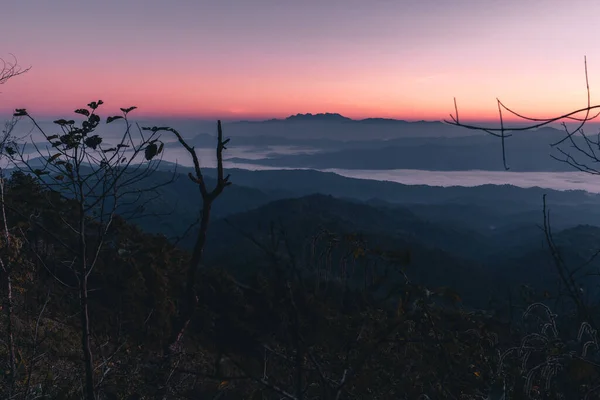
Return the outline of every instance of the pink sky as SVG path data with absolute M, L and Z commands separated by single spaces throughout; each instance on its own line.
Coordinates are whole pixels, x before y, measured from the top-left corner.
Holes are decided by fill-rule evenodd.
M 19 0 L 3 5 L 3 22 L 0 26 L 0 56 L 16 55 L 23 66 L 33 66 L 30 72 L 1 87 L 0 114 L 22 106 L 37 115 L 65 115 L 95 99 L 104 99 L 107 111 L 131 105 L 139 106 L 139 115 L 204 117 L 211 118 L 270 118 L 299 113 L 337 112 L 353 118 L 388 117 L 407 119 L 443 119 L 453 110 L 453 97 L 457 96 L 462 118 L 496 118 L 496 97 L 524 113 L 547 117 L 586 105 L 583 57 L 587 55 L 592 97 L 600 87 L 600 53 L 597 46 L 597 17 L 600 13 L 600 3 L 594 0 L 452 0 L 294 0 L 182 0 L 174 1 L 144 0 L 107 0 L 92 2 L 77 0 Z

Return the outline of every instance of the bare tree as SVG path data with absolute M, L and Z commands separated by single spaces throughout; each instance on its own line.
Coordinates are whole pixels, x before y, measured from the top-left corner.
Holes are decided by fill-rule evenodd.
M 4 252 L 0 258 L 0 267 L 4 276 L 3 285 L 6 291 L 6 301 L 5 305 L 6 315 L 6 331 L 9 360 L 10 375 L 9 380 L 9 397 L 14 389 L 16 371 L 15 350 L 13 316 L 13 305 L 12 270 L 13 262 L 16 258 L 18 254 L 19 243 L 13 236 L 9 230 L 6 217 L 5 196 L 5 182 L 3 170 L 0 166 L 0 211 L 2 219 L 3 242 L 2 245 Z M 4 158 L 6 147 L 10 145 L 12 139 L 10 129 L 13 125 L 7 124 L 7 128 L 4 132 L 0 145 L 0 158 Z
M 12 258 L 14 258 L 14 249 L 19 246 L 17 241 L 11 239 L 11 234 L 8 229 L 6 218 L 4 195 L 4 171 L 0 164 L 0 211 L 3 223 L 2 227 L 5 253 L 0 259 L 0 264 L 4 277 L 4 285 L 7 295 L 5 307 L 7 320 L 6 329 L 10 376 L 9 379 L 9 396 L 12 396 L 12 392 L 14 388 L 16 369 L 13 318 L 12 267 Z M 19 66 L 16 57 L 13 56 L 13 61 L 8 63 L 5 59 L 0 59 L 0 85 L 6 84 L 10 80 L 29 71 L 30 67 L 24 69 Z M 14 119 L 5 124 L 5 127 L 0 138 L 0 162 L 5 160 L 6 153 L 6 148 L 11 146 L 14 140 L 12 133 L 14 126 Z
M 153 136 L 160 132 L 169 132 L 175 135 L 178 141 L 191 156 L 194 167 L 194 173 L 189 172 L 188 177 L 198 186 L 201 200 L 199 214 L 200 226 L 192 252 L 187 267 L 185 288 L 183 298 L 169 336 L 163 351 L 163 356 L 159 368 L 167 375 L 162 376 L 164 383 L 158 387 L 158 392 L 154 395 L 164 397 L 165 391 L 169 390 L 171 379 L 177 367 L 177 361 L 173 366 L 173 357 L 177 354 L 181 355 L 182 340 L 191 321 L 199 301 L 196 291 L 197 273 L 202 264 L 211 212 L 212 204 L 227 186 L 231 184 L 229 175 L 224 177 L 223 154 L 229 139 L 224 140 L 220 119 L 217 123 L 218 139 L 216 148 L 217 168 L 217 182 L 215 187 L 211 189 L 207 187 L 199 160 L 194 147 L 190 146 L 178 131 L 169 127 L 145 127 L 141 130 L 150 131 Z M 198 219 L 190 225 L 190 229 L 197 224 Z
M 7 61 L 0 58 L 0 85 L 4 84 L 16 76 L 21 75 L 29 71 L 31 67 L 26 68 L 22 68 L 18 63 L 16 57 L 12 56 L 14 61 Z
M 470 124 L 460 122 L 456 99 L 454 99 L 455 114 L 450 114 L 450 120 L 444 120 L 446 123 L 472 130 L 482 131 L 501 139 L 502 158 L 505 169 L 508 170 L 505 140 L 517 132 L 531 131 L 555 123 L 560 123 L 565 134 L 560 140 L 550 143 L 550 147 L 558 152 L 559 156 L 549 154 L 553 159 L 569 165 L 577 170 L 594 175 L 600 175 L 600 170 L 597 166 L 600 161 L 600 133 L 593 135 L 585 134 L 584 129 L 586 123 L 595 119 L 600 115 L 599 109 L 600 105 L 592 105 L 587 68 L 587 60 L 584 56 L 584 64 L 587 100 L 587 106 L 564 114 L 549 118 L 536 118 L 526 116 L 506 106 L 500 99 L 496 99 L 499 116 L 499 127 L 493 128 Z M 574 271 L 569 271 L 553 239 L 546 203 L 546 199 L 544 195 L 543 203 L 544 223 L 543 228 L 547 244 L 551 252 L 562 283 L 567 290 L 569 296 L 576 306 L 581 316 L 586 315 L 586 319 L 591 322 L 589 311 L 584 311 L 583 299 L 579 290 L 573 279 Z M 511 127 L 504 121 L 506 113 L 528 123 L 528 125 L 516 127 Z M 569 128 L 567 122 L 575 123 L 575 128 Z
M 33 117 L 24 109 L 16 109 L 15 118 L 28 118 L 47 143 L 45 147 L 31 141 L 39 157 L 31 159 L 26 153 L 24 145 L 11 148 L 10 152 L 17 167 L 37 178 L 38 182 L 54 196 L 45 196 L 49 207 L 55 210 L 71 240 L 55 237 L 71 257 L 70 267 L 76 279 L 80 302 L 81 345 L 85 370 L 85 399 L 95 400 L 94 365 L 88 294 L 88 280 L 98 263 L 99 257 L 107 242 L 109 230 L 120 205 L 132 197 L 139 200 L 141 193 L 154 190 L 169 183 L 163 182 L 141 189 L 138 185 L 158 168 L 163 145 L 156 131 L 146 137 L 139 128 L 139 138 L 135 138 L 127 115 L 137 107 L 121 108 L 122 115 L 108 117 L 105 123 L 110 124 L 117 120 L 124 120 L 125 132 L 111 144 L 95 133 L 102 120 L 96 110 L 104 103 L 100 100 L 88 104 L 87 108 L 78 109 L 74 112 L 84 117 L 80 126 L 73 120 L 60 119 L 53 122 L 62 130 L 59 134 L 50 134 L 44 131 Z M 63 201 L 75 202 L 71 215 L 64 215 L 59 212 L 61 206 L 56 195 Z M 55 229 L 51 231 L 46 227 L 45 232 L 52 235 Z
M 230 139 L 224 140 L 220 119 L 217 123 L 218 138 L 216 150 L 217 164 L 217 183 L 213 189 L 209 189 L 206 185 L 198 157 L 193 146 L 189 145 L 177 130 L 167 127 L 147 127 L 143 129 L 151 132 L 153 135 L 161 131 L 173 133 L 181 144 L 191 156 L 194 166 L 195 176 L 191 171 L 188 175 L 191 181 L 198 185 L 201 198 L 201 208 L 200 227 L 187 269 L 185 296 L 184 302 L 174 326 L 172 335 L 168 343 L 167 354 L 172 354 L 179 346 L 199 301 L 195 290 L 197 271 L 201 266 L 210 218 L 212 205 L 225 188 L 231 184 L 229 175 L 224 176 L 223 159 L 223 151 Z
M 558 155 L 549 154 L 553 159 L 566 164 L 579 171 L 594 175 L 600 175 L 598 164 L 600 160 L 600 133 L 588 134 L 584 132 L 585 125 L 600 116 L 600 105 L 592 105 L 587 68 L 587 60 L 584 56 L 584 62 L 587 102 L 586 106 L 551 118 L 537 118 L 526 116 L 508 107 L 500 100 L 496 98 L 499 117 L 499 127 L 493 128 L 460 122 L 458 108 L 454 98 L 455 113 L 450 115 L 450 119 L 443 122 L 471 130 L 482 131 L 499 138 L 501 142 L 502 158 L 505 169 L 508 170 L 505 140 L 515 133 L 534 130 L 557 123 L 562 127 L 564 134 L 562 138 L 550 143 L 550 148 L 556 150 Z M 574 275 L 586 265 L 570 269 L 553 237 L 549 213 L 546 202 L 546 195 L 543 195 L 543 230 L 546 243 L 549 249 L 564 292 L 558 294 L 557 301 L 564 294 L 572 301 L 576 309 L 580 325 L 578 341 L 581 341 L 582 332 L 588 329 L 593 332 L 594 340 L 590 342 L 597 348 L 595 333 L 598 327 L 594 312 L 584 298 L 581 288 Z M 550 380 L 563 365 L 562 357 L 566 355 L 561 353 L 550 357 L 543 363 L 529 370 L 527 376 L 526 391 L 531 390 L 532 377 L 543 368 L 546 390 L 550 390 Z M 538 350 L 530 345 L 530 341 L 542 339 L 549 343 L 545 330 L 541 335 L 536 333 L 524 337 L 520 348 L 521 353 L 526 355 L 523 366 L 533 350 Z M 526 310 L 525 317 L 533 307 L 542 307 L 550 317 L 550 323 L 544 324 L 545 329 L 550 326 L 554 335 L 553 340 L 557 336 L 555 316 L 545 304 L 534 303 Z M 525 126 L 508 126 L 505 120 L 505 113 L 527 123 Z M 598 364 L 585 360 L 585 351 L 578 359 L 597 368 Z M 586 396 L 587 399 L 591 392 L 597 390 L 600 385 L 590 390 Z M 575 128 L 569 128 L 567 122 L 574 124 Z M 511 348 L 502 357 L 511 352 L 517 348 Z M 595 258 L 600 252 L 599 250 L 591 258 Z M 573 358 L 573 354 L 568 353 L 568 357 Z M 529 346 L 528 351 L 522 351 Z
M 444 120 L 446 123 L 472 130 L 485 132 L 500 139 L 501 141 L 503 165 L 507 171 L 509 168 L 507 162 L 505 146 L 505 140 L 510 137 L 516 132 L 530 131 L 560 122 L 565 134 L 560 140 L 550 143 L 551 148 L 555 149 L 560 153 L 562 158 L 552 155 L 550 156 L 556 160 L 567 164 L 578 170 L 592 174 L 600 174 L 599 170 L 589 164 L 592 163 L 600 163 L 600 149 L 600 133 L 592 136 L 585 133 L 584 128 L 586 123 L 595 119 L 600 115 L 600 111 L 595 113 L 591 112 L 600 109 L 600 105 L 592 106 L 587 69 L 587 61 L 584 57 L 585 76 L 587 99 L 587 106 L 564 114 L 549 118 L 537 118 L 526 116 L 506 106 L 500 99 L 496 99 L 499 118 L 499 127 L 493 128 L 460 122 L 456 97 L 454 101 L 455 114 L 450 114 L 450 120 Z M 506 113 L 528 123 L 528 125 L 510 127 L 505 120 Z M 570 129 L 567 125 L 567 121 L 575 123 L 575 128 Z M 564 149 L 564 144 L 569 144 L 573 152 Z M 588 160 L 581 162 L 581 157 Z
M 223 167 L 223 151 L 228 148 L 224 146 L 229 143 L 229 139 L 223 140 L 223 130 L 220 119 L 217 123 L 217 184 L 211 191 L 206 185 L 196 150 L 188 144 L 178 131 L 172 128 L 162 127 L 142 128 L 155 134 L 162 131 L 173 133 L 179 142 L 193 159 L 195 176 L 190 171 L 188 175 L 191 181 L 198 185 L 202 202 L 202 207 L 200 221 L 200 230 L 196 239 L 188 267 L 184 303 L 174 327 L 172 336 L 168 344 L 167 352 L 172 353 L 179 345 L 191 320 L 198 301 L 195 288 L 197 271 L 202 262 L 210 218 L 210 214 L 213 203 L 226 187 L 230 185 L 229 175 L 224 176 Z

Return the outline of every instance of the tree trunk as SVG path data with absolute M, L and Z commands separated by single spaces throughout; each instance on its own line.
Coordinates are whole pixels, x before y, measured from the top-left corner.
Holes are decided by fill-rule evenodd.
M 200 267 L 203 257 L 203 252 L 206 241 L 207 233 L 210 217 L 211 206 L 212 201 L 205 198 L 203 207 L 200 228 L 190 261 L 187 273 L 186 290 L 184 302 L 181 312 L 175 323 L 171 340 L 169 340 L 167 352 L 172 353 L 180 343 L 187 328 L 191 320 L 197 305 L 198 301 L 197 295 L 195 289 L 197 271 Z
M 6 306 L 7 328 L 7 333 L 10 371 L 9 392 L 12 397 L 14 386 L 16 378 L 16 362 L 14 338 L 13 311 L 12 278 L 10 274 L 10 270 L 7 268 L 5 272 L 6 274 L 6 287 L 7 293 Z
M 0 263 L 1 263 L 6 276 L 6 280 L 5 284 L 7 293 L 6 305 L 7 329 L 8 352 L 10 372 L 9 391 L 9 395 L 13 396 L 14 385 L 16 378 L 16 362 L 14 338 L 13 311 L 13 300 L 11 268 L 11 262 L 10 258 L 11 250 L 11 243 L 6 216 L 4 189 L 5 182 L 3 176 L 2 170 L 0 170 L 0 201 L 3 223 L 3 228 L 6 242 L 5 244 L 7 255 L 6 263 L 0 259 Z
M 87 288 L 87 277 L 83 277 L 81 280 L 80 289 L 80 303 L 82 335 L 82 349 L 84 357 L 85 370 L 86 396 L 86 400 L 95 400 L 93 373 L 93 359 L 90 342 L 90 331 L 89 322 Z
M 90 341 L 90 327 L 88 307 L 88 276 L 86 257 L 85 222 L 84 210 L 80 209 L 79 240 L 79 256 L 81 257 L 80 264 L 80 282 L 79 286 L 80 302 L 81 328 L 82 351 L 83 353 L 85 373 L 85 396 L 86 400 L 95 400 L 95 392 L 93 374 L 93 358 Z

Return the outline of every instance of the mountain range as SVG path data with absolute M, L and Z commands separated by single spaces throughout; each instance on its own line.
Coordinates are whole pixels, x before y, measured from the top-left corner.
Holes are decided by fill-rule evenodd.
M 340 235 L 359 235 L 371 246 L 387 252 L 408 252 L 411 261 L 402 268 L 416 281 L 435 286 L 448 285 L 458 291 L 467 303 L 481 306 L 493 293 L 523 284 L 551 290 L 556 287 L 558 277 L 549 254 L 542 229 L 542 196 L 546 193 L 556 239 L 564 249 L 566 259 L 575 266 L 583 264 L 595 251 L 593 244 L 600 236 L 600 196 L 581 191 L 562 192 L 537 188 L 524 189 L 512 186 L 442 187 L 416 186 L 347 178 L 335 174 L 307 170 L 263 171 L 229 170 L 233 182 L 215 202 L 206 253 L 206 263 L 215 266 L 222 266 L 243 276 L 261 265 L 266 266 L 270 259 L 264 248 L 273 245 L 273 229 L 287 237 L 290 247 L 277 252 L 293 252 L 300 261 L 311 264 L 308 249 L 312 240 L 323 230 Z M 147 205 L 149 217 L 135 220 L 144 230 L 174 238 L 184 237 L 177 242 L 184 248 L 191 248 L 198 227 L 189 226 L 202 209 L 197 187 L 188 179 L 185 168 L 180 170 L 174 184 L 160 189 L 158 198 Z M 214 183 L 215 170 L 205 170 L 206 182 L 210 188 Z M 170 176 L 168 170 L 156 171 L 152 179 L 165 180 Z M 587 279 L 584 284 L 591 290 L 596 281 Z M 588 268 L 600 267 L 593 259 Z

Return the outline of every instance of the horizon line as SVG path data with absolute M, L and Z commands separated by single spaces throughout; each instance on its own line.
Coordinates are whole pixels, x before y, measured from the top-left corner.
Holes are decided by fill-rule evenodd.
M 409 118 L 403 117 L 393 117 L 372 115 L 359 117 L 349 117 L 341 113 L 335 112 L 303 113 L 289 114 L 284 116 L 280 115 L 242 116 L 237 117 L 212 115 L 188 115 L 163 113 L 159 114 L 154 113 L 134 112 L 130 119 L 133 121 L 141 119 L 155 120 L 157 119 L 178 120 L 182 121 L 215 122 L 219 120 L 225 123 L 261 122 L 280 121 L 284 121 L 294 117 L 316 117 L 328 115 L 350 121 L 381 120 L 411 123 L 440 123 L 451 125 L 443 119 L 416 117 Z M 496 124 L 500 123 L 499 118 L 466 118 L 462 117 L 461 122 L 472 124 Z M 62 115 L 42 112 L 31 116 L 45 122 L 55 119 L 66 118 L 65 114 Z M 518 118 L 503 118 L 504 122 L 513 124 L 526 125 L 530 123 Z M 0 113 L 0 119 L 8 120 L 12 118 L 12 113 Z M 598 124 L 600 121 L 589 120 L 586 124 Z M 73 119 L 81 119 L 80 115 L 75 114 L 73 109 Z M 100 115 L 104 117 L 114 114 L 101 112 Z M 322 119 L 317 122 L 325 122 Z M 557 120 L 556 124 L 561 124 Z

